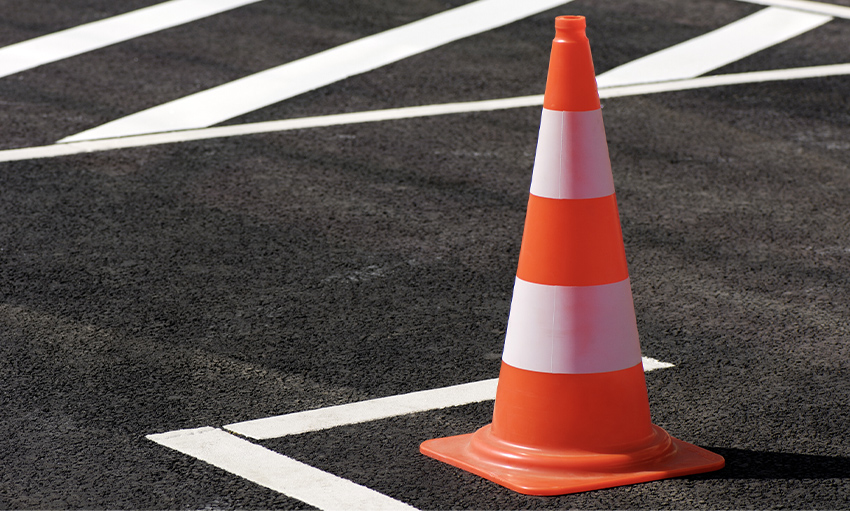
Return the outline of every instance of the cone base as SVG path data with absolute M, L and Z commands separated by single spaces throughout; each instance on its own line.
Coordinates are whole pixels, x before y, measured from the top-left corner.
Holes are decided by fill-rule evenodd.
M 652 424 L 653 437 L 644 445 L 625 453 L 607 454 L 584 452 L 554 452 L 507 443 L 493 436 L 489 424 L 474 433 L 425 441 L 419 448 L 423 454 L 480 476 L 517 492 L 530 495 L 562 495 L 714 471 L 725 466 L 725 460 L 719 455 L 672 437 L 664 430 Z

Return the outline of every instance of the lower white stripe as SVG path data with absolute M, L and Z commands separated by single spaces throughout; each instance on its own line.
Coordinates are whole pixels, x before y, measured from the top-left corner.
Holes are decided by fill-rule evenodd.
M 601 109 L 584 112 L 568 112 L 551 110 L 544 108 L 542 113 L 530 192 L 536 196 L 560 199 L 579 199 L 605 197 L 614 193 L 614 185 Z
M 581 374 L 614 371 L 632 367 L 641 361 L 639 341 L 629 278 L 617 283 L 595 286 L 551 286 L 527 282 L 516 277 L 502 361 L 516 368 L 540 372 L 564 374 Z
M 204 461 L 255 483 L 279 492 L 323 510 L 411 510 L 415 508 L 370 489 L 302 463 L 218 429 L 205 427 L 196 429 L 175 431 L 147 436 L 152 441 Z

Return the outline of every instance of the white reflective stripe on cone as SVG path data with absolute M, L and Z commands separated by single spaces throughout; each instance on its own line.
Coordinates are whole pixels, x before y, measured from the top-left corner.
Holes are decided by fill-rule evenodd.
M 582 199 L 608 196 L 615 192 L 601 110 L 582 112 L 567 112 L 544 109 L 542 111 L 538 142 L 531 185 L 531 193 L 540 197 L 563 199 Z
M 554 286 L 531 283 L 516 277 L 502 360 L 515 368 L 541 372 L 564 374 L 582 374 L 614 371 L 632 367 L 641 362 L 639 340 L 629 279 L 611 284 L 592 286 Z

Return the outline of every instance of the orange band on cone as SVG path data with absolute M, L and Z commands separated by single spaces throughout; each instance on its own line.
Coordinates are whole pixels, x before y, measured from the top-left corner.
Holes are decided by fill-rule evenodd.
M 517 277 L 526 281 L 545 285 L 580 286 L 608 284 L 621 281 L 629 277 L 616 199 L 614 195 L 591 199 L 551 199 L 530 195 L 517 272 Z
M 492 424 L 492 433 L 507 442 L 524 446 L 545 448 L 560 452 L 587 452 L 610 453 L 623 451 L 646 442 L 652 434 L 649 406 L 643 368 L 641 362 L 630 368 L 611 372 L 583 374 L 557 374 L 523 370 L 502 362 Z

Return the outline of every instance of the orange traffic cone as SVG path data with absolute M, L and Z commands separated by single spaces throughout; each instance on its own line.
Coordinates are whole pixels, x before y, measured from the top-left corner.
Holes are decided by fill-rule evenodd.
M 723 457 L 674 438 L 651 422 L 631 290 L 600 105 L 584 17 L 564 16 L 557 18 L 528 207 L 507 331 L 492 423 L 471 434 L 424 441 L 420 452 L 481 476 L 516 491 L 534 495 L 559 495 L 717 470 L 725 466 Z

